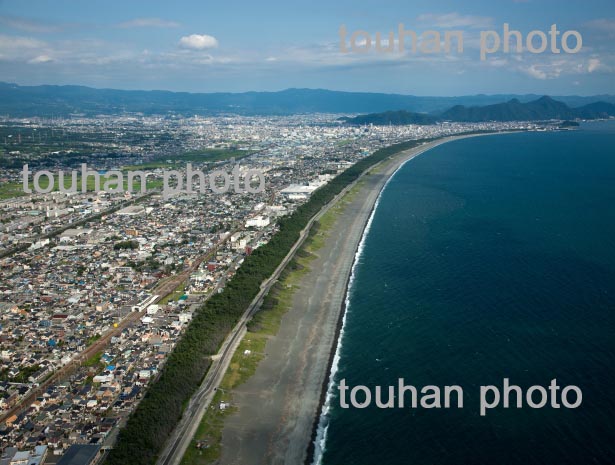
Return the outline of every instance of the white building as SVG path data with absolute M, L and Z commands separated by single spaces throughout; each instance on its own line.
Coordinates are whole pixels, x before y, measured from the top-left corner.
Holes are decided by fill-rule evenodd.
M 246 221 L 246 227 L 254 227 L 261 228 L 266 226 L 270 224 L 270 220 L 269 217 L 259 215 Z

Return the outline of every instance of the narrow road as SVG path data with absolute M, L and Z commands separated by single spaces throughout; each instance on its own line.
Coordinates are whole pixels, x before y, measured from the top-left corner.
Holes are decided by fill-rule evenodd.
M 264 357 L 259 363 L 255 373 L 245 382 L 233 390 L 233 405 L 237 408 L 225 419 L 221 440 L 221 454 L 217 465 L 283 465 L 311 463 L 313 437 L 328 381 L 332 359 L 338 343 L 338 332 L 351 271 L 361 239 L 378 198 L 386 182 L 401 164 L 452 138 L 442 138 L 399 153 L 381 163 L 377 170 L 371 170 L 371 174 L 363 178 L 361 186 L 335 215 L 335 220 L 326 231 L 325 237 L 306 270 L 301 275 L 275 336 L 268 339 Z
M 261 289 L 244 313 L 239 321 L 226 338 L 219 351 L 212 359 L 212 364 L 201 385 L 192 397 L 172 435 L 167 442 L 165 448 L 158 458 L 157 465 L 179 465 L 187 448 L 191 442 L 205 412 L 209 406 L 234 354 L 246 331 L 246 324 L 261 305 L 263 298 L 278 279 L 281 273 L 307 238 L 312 225 L 333 206 L 361 179 L 363 175 L 344 189 L 312 218 L 301 232 L 299 238 L 287 255 L 277 268 L 271 277 L 261 284 Z

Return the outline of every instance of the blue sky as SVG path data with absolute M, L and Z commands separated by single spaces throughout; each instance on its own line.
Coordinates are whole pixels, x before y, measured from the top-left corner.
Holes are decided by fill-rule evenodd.
M 274 90 L 292 87 L 326 88 L 339 90 L 389 92 L 423 95 L 457 95 L 483 93 L 615 94 L 615 2 L 611 0 L 588 0 L 580 3 L 549 0 L 448 1 L 398 0 L 379 1 L 315 0 L 290 3 L 279 1 L 166 1 L 0 0 L 0 80 L 26 85 L 43 84 L 72 84 L 125 89 L 163 89 L 192 92 Z M 464 52 L 460 54 L 391 53 L 341 53 L 338 29 L 343 23 L 349 32 L 365 29 L 374 40 L 376 31 L 386 37 L 390 31 L 396 31 L 399 23 L 419 34 L 427 30 L 462 30 L 464 37 Z M 560 31 L 577 30 L 583 36 L 583 48 L 576 54 L 493 53 L 484 62 L 479 59 L 478 38 L 481 30 L 494 30 L 501 34 L 503 22 L 525 34 L 533 30 L 547 31 L 555 23 Z

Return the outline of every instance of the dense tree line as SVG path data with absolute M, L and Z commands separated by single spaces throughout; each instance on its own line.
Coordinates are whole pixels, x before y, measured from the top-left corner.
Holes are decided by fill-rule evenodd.
M 246 258 L 222 293 L 214 294 L 195 314 L 193 320 L 169 357 L 157 381 L 151 386 L 119 435 L 116 446 L 110 453 L 106 461 L 108 465 L 148 465 L 154 463 L 166 440 L 178 422 L 189 399 L 200 384 L 210 365 L 209 357 L 217 352 L 222 342 L 259 291 L 261 283 L 270 277 L 298 239 L 302 230 L 313 216 L 347 186 L 373 165 L 399 152 L 416 146 L 424 140 L 405 142 L 380 149 L 356 163 L 313 193 L 309 201 L 302 205 L 291 215 L 280 220 L 279 230 L 267 244 L 258 248 Z
M 138 249 L 139 245 L 139 243 L 135 240 L 128 240 L 124 241 L 121 241 L 114 244 L 113 248 L 114 250 L 131 249 Z

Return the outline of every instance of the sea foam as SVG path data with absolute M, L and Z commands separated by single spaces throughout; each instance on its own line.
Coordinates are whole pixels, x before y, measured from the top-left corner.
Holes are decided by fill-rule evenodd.
M 375 202 L 364 230 L 361 239 L 354 257 L 345 298 L 345 309 L 342 318 L 342 323 L 335 351 L 330 370 L 326 397 L 321 410 L 315 439 L 314 440 L 314 454 L 312 465 L 321 465 L 326 445 L 327 435 L 329 424 L 329 415 L 332 405 L 337 384 L 336 376 L 339 369 L 340 354 L 342 349 L 345 329 L 347 318 L 350 308 L 350 296 L 352 291 L 355 278 L 356 270 L 364 250 L 366 239 L 368 235 L 377 209 L 380 203 L 381 198 L 388 185 L 400 169 L 407 163 L 426 151 L 434 147 L 434 145 L 416 153 L 413 157 L 403 162 L 392 174 L 383 186 Z

